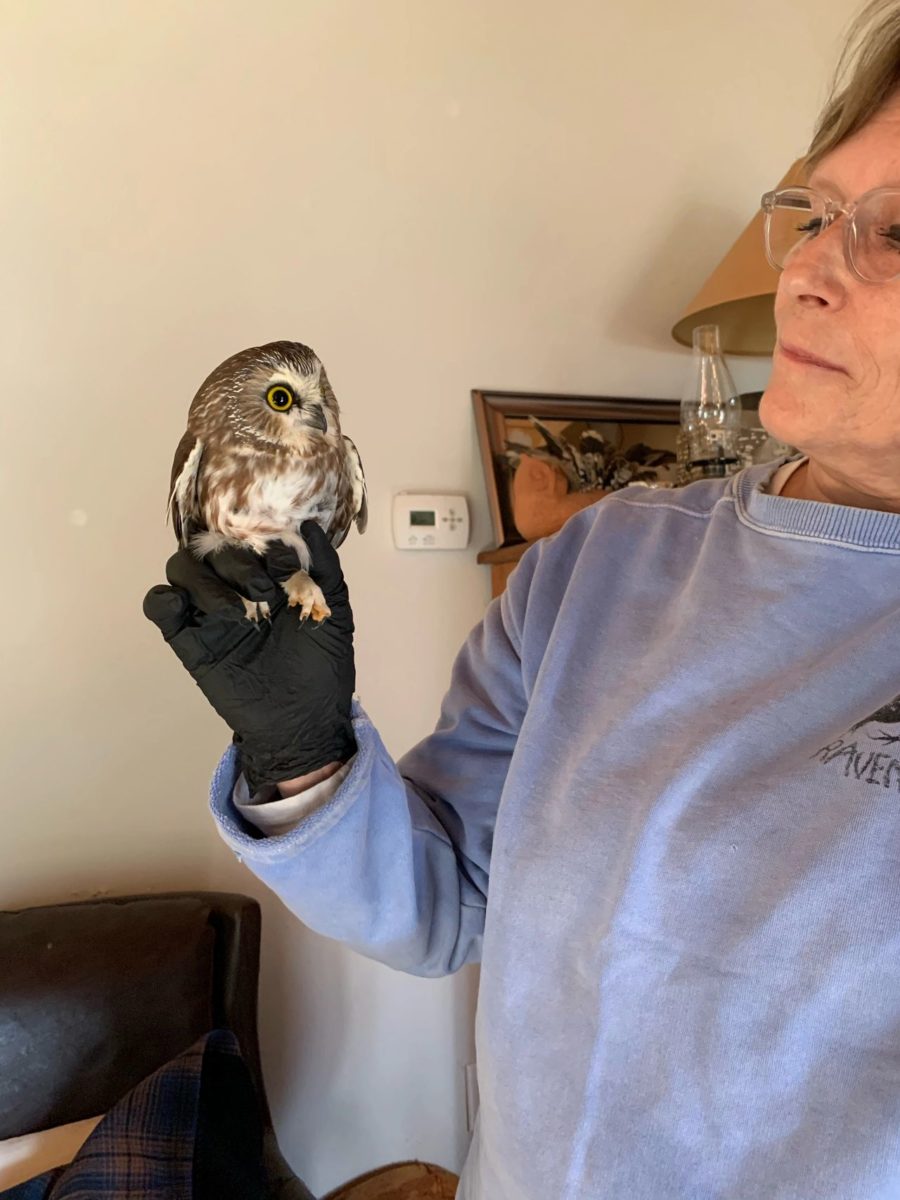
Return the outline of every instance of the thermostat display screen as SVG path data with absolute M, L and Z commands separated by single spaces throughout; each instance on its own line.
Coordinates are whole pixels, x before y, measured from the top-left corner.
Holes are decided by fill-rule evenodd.
M 435 526 L 435 511 L 413 510 L 409 513 L 410 519 L 411 526 Z

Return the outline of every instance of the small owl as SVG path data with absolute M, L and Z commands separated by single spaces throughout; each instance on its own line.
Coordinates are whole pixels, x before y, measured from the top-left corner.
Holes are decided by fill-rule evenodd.
M 361 534 L 367 526 L 367 499 L 363 469 L 354 443 L 340 431 L 338 403 L 320 360 L 311 349 L 299 343 L 280 341 L 238 352 L 218 366 L 201 385 L 189 408 L 187 429 L 176 450 L 172 469 L 168 509 L 180 544 L 202 557 L 228 545 L 241 545 L 262 554 L 268 543 L 277 539 L 295 549 L 302 567 L 283 584 L 290 605 L 300 605 L 301 617 L 321 621 L 331 614 L 322 592 L 308 574 L 311 554 L 298 529 L 305 519 L 317 520 L 336 548 L 343 542 L 354 520 Z M 268 606 L 244 600 L 249 619 L 268 616 Z

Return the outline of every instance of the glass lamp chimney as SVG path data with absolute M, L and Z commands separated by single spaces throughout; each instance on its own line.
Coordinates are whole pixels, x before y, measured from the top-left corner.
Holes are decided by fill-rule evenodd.
M 692 364 L 682 397 L 680 411 L 679 459 L 685 483 L 702 478 L 725 476 L 740 468 L 742 460 L 738 450 L 738 438 L 742 425 L 742 406 L 741 399 L 721 352 L 718 325 L 708 324 L 694 327 Z

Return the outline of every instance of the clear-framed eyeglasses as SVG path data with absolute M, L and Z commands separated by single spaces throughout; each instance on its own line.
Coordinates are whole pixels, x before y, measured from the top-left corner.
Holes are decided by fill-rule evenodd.
M 764 193 L 761 203 L 765 216 L 765 239 L 767 258 L 775 269 L 782 270 L 799 247 L 817 237 L 839 217 L 844 216 L 844 256 L 849 269 L 861 282 L 886 283 L 900 278 L 900 188 L 876 188 L 867 192 L 852 203 L 844 204 L 808 187 L 797 186 Z

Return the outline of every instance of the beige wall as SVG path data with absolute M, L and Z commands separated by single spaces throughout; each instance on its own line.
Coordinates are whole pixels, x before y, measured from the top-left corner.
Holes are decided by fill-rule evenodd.
M 162 521 L 169 464 L 193 391 L 211 367 L 237 348 L 281 336 L 309 342 L 324 359 L 370 478 L 371 530 L 343 553 L 358 621 L 359 686 L 368 709 L 397 754 L 431 727 L 455 649 L 488 600 L 488 572 L 474 561 L 490 534 L 468 395 L 472 386 L 676 397 L 687 359 L 667 336 L 674 317 L 786 167 L 803 149 L 849 7 L 844 0 L 760 0 L 755 4 L 638 0 L 625 4 L 523 0 L 259 0 L 255 3 L 4 0 L 0 4 L 0 151 L 4 576 L 2 589 L 4 833 L 0 847 L 0 901 L 7 906 L 130 889 L 205 886 L 260 890 L 218 841 L 206 812 L 207 779 L 228 734 L 139 612 L 144 589 L 159 579 L 173 540 Z M 434 982 L 404 978 L 309 934 L 267 897 L 262 1029 L 271 1090 L 285 1150 L 317 1190 L 380 1161 L 415 1155 L 457 1165 L 465 1143 L 460 1068 L 469 1055 L 473 976 Z M 473 542 L 467 553 L 404 555 L 391 548 L 388 505 L 395 490 L 463 489 L 474 503 Z M 763 386 L 766 363 L 733 364 L 742 387 Z

